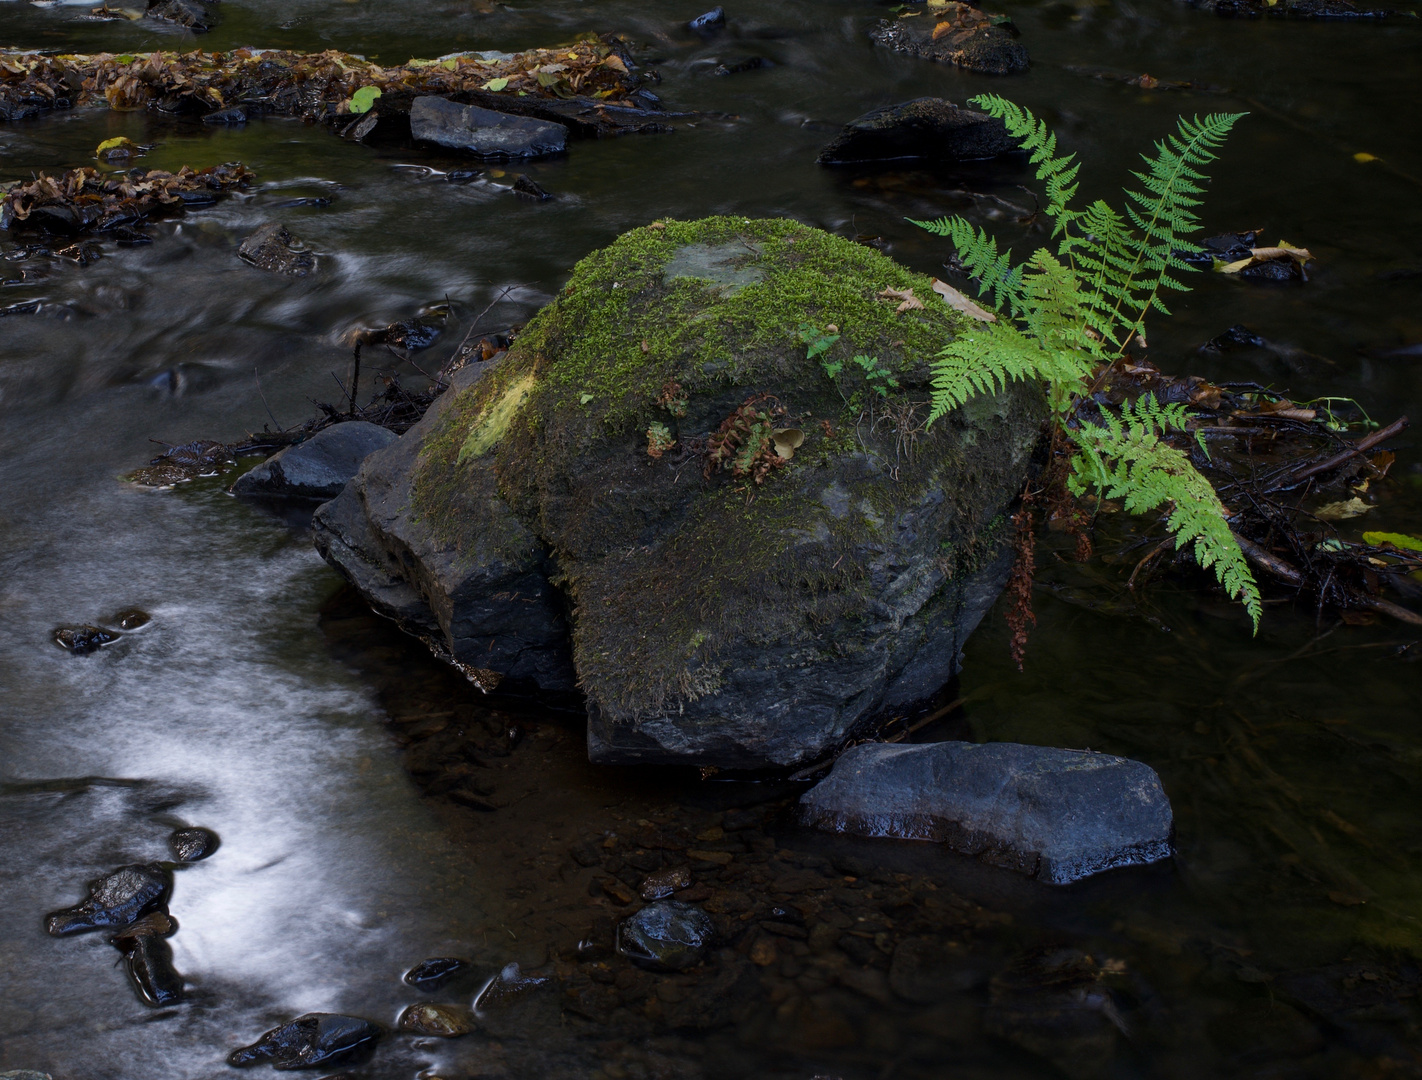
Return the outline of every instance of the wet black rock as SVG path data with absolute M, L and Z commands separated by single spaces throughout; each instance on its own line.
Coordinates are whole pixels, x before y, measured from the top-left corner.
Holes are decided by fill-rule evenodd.
M 468 151 L 482 157 L 522 159 L 560 153 L 566 149 L 567 129 L 563 125 L 547 121 L 501 113 L 471 105 L 462 105 L 438 97 L 425 96 L 414 98 L 410 108 L 411 135 L 414 139 Z
M 183 997 L 183 978 L 174 968 L 172 950 L 165 938 L 177 930 L 174 921 L 163 912 L 151 912 L 109 940 L 123 953 L 125 969 L 137 993 L 146 1004 L 157 1007 L 174 1004 Z
M 310 1068 L 354 1052 L 373 1043 L 381 1034 L 379 1027 L 363 1019 L 339 1014 L 309 1013 L 263 1034 L 257 1042 L 233 1051 L 226 1059 L 230 1065 L 242 1067 L 269 1062 L 278 1070 Z
M 513 186 L 514 193 L 521 197 L 536 201 L 545 201 L 550 200 L 554 197 L 526 174 L 519 174 Z
M 1003 122 L 984 113 L 958 106 L 944 99 L 925 97 L 872 110 L 849 123 L 820 153 L 818 163 L 824 165 L 839 165 L 908 159 L 925 159 L 955 161 L 985 159 L 1016 151 L 1019 145 L 1008 133 Z
M 123 631 L 132 631 L 147 625 L 151 620 L 151 615 L 137 608 L 120 611 L 114 616 L 113 620 Z
M 176 858 L 180 861 L 189 863 L 199 861 L 206 858 L 216 851 L 220 841 L 216 833 L 208 829 L 200 827 L 185 827 L 174 831 L 169 838 L 169 845 Z
M 57 628 L 51 633 L 55 643 L 75 655 L 82 655 L 93 652 L 119 639 L 120 634 L 90 625 Z
M 1027 51 L 1017 40 L 1011 24 L 963 3 L 949 3 L 938 16 L 916 11 L 892 20 L 882 20 L 870 33 L 871 41 L 895 51 L 985 74 L 1004 75 L 1025 71 L 1030 66 Z
M 232 486 L 232 493 L 239 495 L 329 500 L 340 494 L 368 456 L 394 442 L 397 436 L 386 428 L 364 421 L 348 421 L 325 428 L 303 442 L 284 449 L 240 477 Z
M 239 249 L 239 257 L 244 261 L 265 271 L 288 276 L 304 277 L 316 268 L 316 258 L 314 254 L 304 249 L 285 227 L 278 223 L 269 223 L 262 226 L 244 240 Z
M 490 1009 L 504 1007 L 532 990 L 547 985 L 550 981 L 547 977 L 525 974 L 518 962 L 508 964 L 486 982 L 473 1000 L 474 1012 L 481 1014 Z
M 426 959 L 405 974 L 404 982 L 421 990 L 430 991 L 436 990 L 452 978 L 470 968 L 470 962 L 461 958 L 444 957 Z
M 220 126 L 234 126 L 246 124 L 249 118 L 247 106 L 236 105 L 216 110 L 203 116 L 202 120 L 204 124 Z
M 687 24 L 689 29 L 699 33 L 705 33 L 724 27 L 726 19 L 723 7 L 718 6 L 693 19 Z
M 408 1007 L 401 1013 L 397 1025 L 401 1032 L 447 1038 L 453 1038 L 465 1035 L 475 1030 L 476 1022 L 472 1014 L 464 1006 L 432 1004 L 416 1004 Z
M 1263 17 L 1303 19 L 1338 19 L 1383 18 L 1395 16 L 1400 12 L 1361 6 L 1349 0 L 1255 0 L 1185 0 L 1191 6 L 1225 17 L 1253 19 Z
M 1155 771 L 1142 763 L 1110 755 L 1003 743 L 946 742 L 920 745 L 860 744 L 839 757 L 830 775 L 801 797 L 801 815 L 808 825 L 860 835 L 930 840 L 1057 885 L 1111 869 L 1155 862 L 1171 856 L 1172 813 Z
M 673 900 L 664 900 L 648 905 L 620 924 L 617 933 L 617 952 L 641 966 L 657 971 L 679 971 L 692 967 L 701 962 L 714 937 L 714 926 L 709 915 L 697 906 Z
M 409 513 L 410 484 L 426 438 L 440 429 L 451 404 L 480 379 L 485 367 L 472 364 L 452 376 L 450 389 L 437 400 L 422 420 L 391 445 L 371 455 L 338 497 L 318 509 L 314 521 L 316 545 L 321 554 L 350 580 L 376 610 L 456 660 L 501 671 L 509 679 L 528 679 L 549 690 L 573 690 L 576 685 L 560 594 L 547 582 L 542 548 L 499 497 L 493 469 L 473 468 L 470 480 L 451 493 L 466 511 L 485 523 L 495 544 L 452 549 L 426 516 Z
M 1267 341 L 1243 324 L 1236 324 L 1207 342 L 1201 349 L 1224 352 L 1239 349 L 1267 347 Z
M 770 59 L 760 56 L 748 56 L 750 57 L 730 58 L 717 62 L 711 71 L 711 76 L 722 77 L 749 71 L 766 69 L 776 66 Z
M 206 32 L 216 26 L 219 20 L 218 9 L 218 0 L 149 0 L 145 17 L 162 21 L 171 22 L 195 32 Z
M 46 931 L 53 936 L 63 936 L 103 928 L 121 928 L 129 925 L 148 912 L 162 906 L 166 901 L 172 886 L 171 872 L 158 863 L 127 865 L 89 883 L 89 897 L 78 905 L 49 914 L 46 918 Z

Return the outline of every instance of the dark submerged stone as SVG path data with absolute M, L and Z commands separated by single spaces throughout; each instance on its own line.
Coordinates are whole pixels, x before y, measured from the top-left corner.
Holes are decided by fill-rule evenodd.
M 285 227 L 278 223 L 269 223 L 259 228 L 242 242 L 239 249 L 239 257 L 247 263 L 265 271 L 288 276 L 304 277 L 316 268 L 316 258 L 314 254 L 301 248 L 299 243 Z
M 176 1003 L 183 997 L 183 979 L 173 966 L 172 950 L 165 938 L 176 930 L 176 923 L 163 912 L 151 912 L 109 940 L 123 953 L 125 969 L 137 993 L 146 1004 L 157 1007 Z
M 997 25 L 992 16 L 964 3 L 951 3 L 935 18 L 927 13 L 881 21 L 870 33 L 870 38 L 877 44 L 899 52 L 985 74 L 1006 75 L 1025 71 L 1029 66 L 1028 54 L 1008 25 Z
M 219 21 L 218 0 L 150 0 L 145 13 L 145 17 L 161 21 L 171 22 L 195 32 L 206 32 L 215 27 Z
M 566 148 L 567 128 L 560 124 L 524 116 L 510 115 L 472 105 L 462 105 L 437 96 L 415 97 L 410 107 L 410 126 L 413 139 L 464 150 L 486 158 L 529 158 L 564 152 Z
M 535 201 L 545 201 L 550 200 L 554 197 L 535 181 L 525 174 L 520 174 L 513 185 L 513 190 L 516 195 Z
M 46 931 L 53 936 L 63 936 L 103 928 L 127 927 L 146 913 L 165 904 L 172 887 L 172 873 L 159 863 L 126 865 L 90 883 L 89 897 L 78 905 L 49 914 L 46 918 Z
M 364 421 L 347 421 L 323 429 L 304 442 L 285 448 L 238 479 L 231 488 L 233 494 L 242 495 L 329 500 L 339 494 L 370 454 L 393 443 L 397 436 L 386 428 Z
M 365 1019 L 337 1014 L 309 1013 L 265 1033 L 253 1044 L 233 1051 L 227 1058 L 229 1065 L 242 1067 L 269 1062 L 278 1070 L 311 1068 L 352 1053 L 374 1042 L 380 1035 L 380 1028 Z
M 206 858 L 218 849 L 220 841 L 215 832 L 201 827 L 186 827 L 174 831 L 169 838 L 169 845 L 178 861 L 189 863 L 199 861 Z
M 430 991 L 436 990 L 452 978 L 468 970 L 471 966 L 469 961 L 460 958 L 444 957 L 426 959 L 405 974 L 404 982 L 421 990 Z
M 119 639 L 120 634 L 92 625 L 61 627 L 53 630 L 52 637 L 56 644 L 75 655 L 83 655 L 95 651 Z
M 1109 869 L 1155 862 L 1171 856 L 1172 813 L 1156 773 L 1143 763 L 1109 755 L 1003 743 L 945 742 L 919 745 L 860 744 L 842 754 L 829 776 L 801 797 L 801 817 L 811 826 L 859 835 L 931 840 L 1053 884 L 1066 884 Z
M 138 629 L 147 624 L 151 621 L 151 616 L 146 612 L 133 608 L 118 612 L 114 617 L 113 621 L 124 631 L 130 631 Z
M 662 900 L 648 905 L 619 925 L 617 933 L 617 952 L 640 966 L 659 971 L 678 971 L 692 967 L 701 962 L 714 937 L 714 927 L 710 916 L 694 905 L 673 900 Z
M 699 33 L 705 33 L 724 26 L 726 19 L 723 7 L 717 6 L 691 20 L 687 25 L 689 29 Z
M 952 161 L 990 158 L 1018 150 L 1017 142 L 1008 133 L 1003 122 L 988 115 L 939 98 L 925 97 L 872 110 L 847 124 L 838 136 L 821 151 L 817 162 L 825 166 L 920 158 Z

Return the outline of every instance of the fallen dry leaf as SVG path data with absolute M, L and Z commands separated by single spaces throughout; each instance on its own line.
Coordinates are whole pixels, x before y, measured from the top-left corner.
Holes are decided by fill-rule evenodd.
M 954 309 L 977 320 L 989 323 L 997 322 L 997 316 L 983 308 L 971 299 L 940 279 L 932 278 L 932 289 L 941 296 Z
M 1330 503 L 1316 511 L 1316 516 L 1324 520 L 1334 521 L 1351 519 L 1362 515 L 1370 511 L 1373 507 L 1359 498 L 1355 497 L 1347 500 Z
M 912 288 L 901 290 L 886 287 L 878 294 L 879 298 L 901 301 L 896 309 L 896 314 L 901 314 L 908 310 L 921 309 L 925 306 L 915 295 Z

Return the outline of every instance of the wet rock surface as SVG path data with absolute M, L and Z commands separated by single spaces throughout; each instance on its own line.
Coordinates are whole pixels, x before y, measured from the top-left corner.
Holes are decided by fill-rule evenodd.
M 404 982 L 421 990 L 433 991 L 439 988 L 453 978 L 470 969 L 470 962 L 460 958 L 443 957 L 428 959 L 417 965 L 404 975 Z
M 243 261 L 267 272 L 294 277 L 305 277 L 316 268 L 316 257 L 311 251 L 305 250 L 286 228 L 278 223 L 269 223 L 262 226 L 241 242 L 238 254 Z
M 368 459 L 342 495 L 315 514 L 316 547 L 381 610 L 462 663 L 563 690 L 574 680 L 560 645 L 568 631 L 588 703 L 590 756 L 600 762 L 692 761 L 716 766 L 761 767 L 811 761 L 881 712 L 926 699 L 953 675 L 964 639 L 994 600 L 1007 568 L 1000 545 L 977 531 L 1013 498 L 1036 434 L 1039 402 L 1025 386 L 959 411 L 929 434 L 915 427 L 910 396 L 926 385 L 927 370 L 908 358 L 928 355 L 959 323 L 945 304 L 900 315 L 873 296 L 892 283 L 933 296 L 929 282 L 866 249 L 795 224 L 713 219 L 637 231 L 583 263 L 568 291 L 527 327 L 504 358 L 459 379 L 416 429 Z M 785 293 L 826 288 L 858 337 L 839 343 L 844 355 L 875 354 L 895 371 L 905 400 L 893 399 L 915 457 L 900 468 L 898 436 L 850 436 L 869 408 L 862 388 L 837 386 L 799 340 L 803 313 L 755 306 Z M 610 332 L 636 345 L 617 365 L 591 360 L 583 345 Z M 613 317 L 592 299 L 622 290 L 635 299 L 632 309 Z M 728 325 L 756 336 L 742 346 L 723 339 Z M 513 422 L 524 409 L 542 416 L 539 426 Z M 828 276 L 807 266 L 820 259 L 836 269 Z
M 505 1007 L 530 992 L 548 984 L 550 980 L 543 976 L 523 972 L 519 963 L 513 962 L 504 966 L 499 972 L 489 979 L 474 998 L 473 1007 L 477 1014 L 484 1015 L 487 1011 Z
M 926 97 L 872 110 L 852 121 L 819 153 L 818 162 L 823 165 L 843 165 L 912 159 L 951 161 L 986 159 L 1017 151 L 1019 145 L 1007 132 L 1003 122 L 988 115 L 939 98 Z
M 461 105 L 443 98 L 427 96 L 415 98 L 410 107 L 410 128 L 413 139 L 464 150 L 481 157 L 495 159 L 523 159 L 561 153 L 566 149 L 568 129 L 560 124 L 528 117 L 510 115 L 472 105 Z
M 177 929 L 175 922 L 163 912 L 153 912 L 137 921 L 109 940 L 123 954 L 125 970 L 140 999 L 150 1006 L 159 1007 L 177 1003 L 183 997 L 184 981 L 174 967 L 172 949 L 165 939 Z
M 312 1068 L 355 1053 L 375 1042 L 381 1034 L 379 1027 L 364 1019 L 339 1014 L 308 1013 L 265 1033 L 253 1044 L 234 1050 L 227 1058 L 229 1066 L 244 1067 L 267 1063 L 280 1070 Z
M 75 655 L 83 655 L 94 652 L 120 638 L 119 634 L 101 627 L 86 625 L 58 628 L 53 631 L 52 638 L 56 644 Z
M 216 833 L 211 830 L 200 827 L 184 827 L 173 832 L 169 838 L 169 845 L 175 857 L 181 862 L 190 863 L 205 859 L 218 849 L 220 841 Z
M 1030 66 L 1027 51 L 1018 41 L 1009 21 L 1004 17 L 991 15 L 965 3 L 951 2 L 920 12 L 907 13 L 895 19 L 881 21 L 870 33 L 870 38 L 877 44 L 902 53 L 984 74 L 1007 75 L 1025 71 Z
M 694 966 L 701 961 L 714 938 L 714 926 L 706 912 L 691 904 L 673 900 L 665 900 L 650 904 L 622 923 L 618 928 L 617 947 L 618 953 L 651 970 L 678 971 Z
M 395 441 L 396 435 L 386 428 L 364 421 L 348 421 L 324 428 L 305 441 L 284 449 L 240 477 L 232 486 L 232 492 L 238 495 L 328 500 L 338 495 L 369 455 Z
M 536 539 L 499 498 L 492 468 L 476 468 L 454 495 L 460 511 L 480 518 L 502 543 L 458 549 L 443 540 L 428 517 L 409 513 L 409 488 L 426 439 L 437 429 L 459 393 L 473 387 L 484 374 L 484 366 L 471 365 L 453 375 L 450 388 L 428 411 L 423 419 L 389 447 L 371 455 L 338 497 L 317 510 L 314 521 L 316 549 L 358 588 L 376 610 L 457 660 L 500 671 L 508 678 L 529 680 L 548 690 L 573 690 L 575 683 L 562 599 L 546 579 L 545 558 Z
M 1170 857 L 1173 822 L 1170 806 L 1154 771 L 1142 763 L 1108 755 L 1001 743 L 948 742 L 916 745 L 862 744 L 843 753 L 829 776 L 801 798 L 802 818 L 815 827 L 868 836 L 930 840 L 1057 885 L 1111 869 L 1154 862 Z
M 220 16 L 219 0 L 149 0 L 145 14 L 146 18 L 172 23 L 194 32 L 208 32 L 218 24 Z
M 455 1005 L 419 1004 L 408 1007 L 401 1013 L 397 1025 L 400 1031 L 413 1034 L 429 1035 L 442 1038 L 453 1038 L 463 1036 L 475 1030 L 476 1021 L 467 1008 Z
M 127 865 L 90 883 L 88 899 L 75 906 L 51 913 L 46 918 L 46 931 L 53 936 L 63 936 L 104 928 L 121 928 L 135 922 L 142 916 L 165 902 L 172 888 L 172 873 L 159 863 Z
M 114 617 L 113 621 L 124 631 L 131 631 L 139 629 L 151 622 L 151 615 L 141 610 L 133 608 L 118 612 Z

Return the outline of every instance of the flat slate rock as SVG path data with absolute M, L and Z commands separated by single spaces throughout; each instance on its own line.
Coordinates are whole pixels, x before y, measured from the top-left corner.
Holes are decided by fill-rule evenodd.
M 560 153 L 566 149 L 567 129 L 561 124 L 498 112 L 471 105 L 461 105 L 433 95 L 414 98 L 410 110 L 411 135 L 414 139 L 469 151 L 482 157 L 499 158 L 528 158 Z
M 325 428 L 304 442 L 285 448 L 238 479 L 231 488 L 234 494 L 274 497 L 332 499 L 340 493 L 368 455 L 396 441 L 397 436 L 387 429 L 365 421 L 350 421 Z
M 801 798 L 801 814 L 807 824 L 829 830 L 874 837 L 930 840 L 1054 884 L 1064 884 L 1114 868 L 1155 862 L 1171 856 L 1172 812 L 1156 772 L 1143 763 L 1111 755 L 1005 743 L 949 742 L 917 745 L 861 744 L 843 753 L 827 777 Z
M 941 98 L 925 97 L 872 110 L 852 121 L 819 154 L 818 163 L 822 165 L 841 165 L 909 159 L 968 160 L 987 159 L 1018 150 L 1018 142 L 1009 135 L 1003 122 L 982 112 L 962 107 Z

